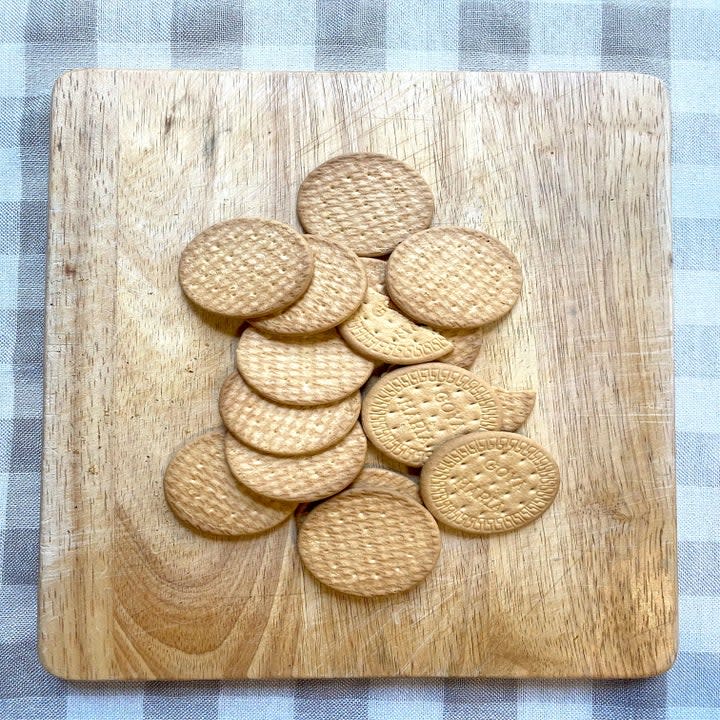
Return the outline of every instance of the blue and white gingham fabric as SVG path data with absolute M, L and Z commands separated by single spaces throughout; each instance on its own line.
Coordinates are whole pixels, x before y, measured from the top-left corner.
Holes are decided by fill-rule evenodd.
M 644 0 L 617 2 L 582 0 L 493 1 L 489 0 L 209 0 L 44 0 L 0 0 L 0 718 L 11 720 L 61 718 L 70 720 L 237 719 L 454 718 L 553 720 L 589 718 L 707 720 L 720 716 L 720 287 L 720 0 Z M 633 682 L 527 682 L 472 679 L 424 680 L 82 684 L 58 680 L 41 669 L 36 656 L 36 593 L 41 453 L 43 331 L 49 102 L 53 80 L 66 69 L 92 66 L 134 68 L 208 68 L 330 70 L 628 70 L 659 75 L 670 88 L 673 114 L 673 201 L 680 597 L 680 653 L 674 668 L 662 677 Z

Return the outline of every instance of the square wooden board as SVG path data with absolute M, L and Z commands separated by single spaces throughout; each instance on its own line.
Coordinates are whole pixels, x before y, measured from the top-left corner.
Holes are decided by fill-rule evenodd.
M 48 263 L 45 430 L 39 630 L 41 659 L 51 672 L 70 678 L 197 678 L 394 676 L 635 677 L 661 672 L 676 655 L 677 607 L 667 96 L 659 80 L 631 74 L 484 74 L 472 73 L 366 74 L 88 71 L 71 72 L 58 79 L 53 100 Z M 293 522 L 253 540 L 219 541 L 196 535 L 180 525 L 164 503 L 161 476 L 170 457 L 186 440 L 220 423 L 216 404 L 220 384 L 233 365 L 233 328 L 191 311 L 176 280 L 179 251 L 199 230 L 219 220 L 242 215 L 271 217 L 297 226 L 294 198 L 303 176 L 333 154 L 372 150 L 401 158 L 419 170 L 435 190 L 438 223 L 477 227 L 502 239 L 521 259 L 525 277 L 524 294 L 509 317 L 488 330 L 475 370 L 485 378 L 510 388 L 536 387 L 538 403 L 523 432 L 551 450 L 562 470 L 562 486 L 554 506 L 538 521 L 520 532 L 480 539 L 444 532 L 441 561 L 427 582 L 404 596 L 367 600 L 330 594 L 303 572 L 295 550 Z

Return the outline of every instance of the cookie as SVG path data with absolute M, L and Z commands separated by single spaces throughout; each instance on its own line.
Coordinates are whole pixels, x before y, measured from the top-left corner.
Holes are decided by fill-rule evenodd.
M 499 241 L 478 231 L 461 227 L 439 226 L 417 233 L 397 247 L 388 261 L 387 286 L 390 297 L 405 314 L 419 322 L 438 328 L 475 328 L 494 321 L 509 311 L 518 299 L 522 283 L 521 271 L 517 258 Z
M 420 494 L 418 485 L 406 476 L 391 470 L 374 467 L 365 467 L 353 482 L 350 489 L 384 489 L 390 491 L 399 493 L 412 498 L 417 502 L 421 502 Z
M 442 361 L 445 363 L 469 369 L 477 357 L 485 335 L 485 328 L 459 329 L 453 329 L 431 328 L 453 343 L 453 350 L 447 355 L 443 356 Z
M 363 427 L 369 440 L 384 453 L 409 466 L 421 466 L 435 448 L 449 438 L 474 430 L 497 430 L 501 421 L 500 408 L 490 386 L 475 375 L 461 368 L 441 363 L 430 363 L 395 370 L 382 377 L 367 394 L 363 401 L 362 416 Z
M 368 287 L 364 301 L 352 316 L 338 328 L 341 335 L 348 345 L 358 352 L 375 360 L 387 363 L 407 365 L 431 361 L 446 355 L 452 351 L 453 345 L 440 334 L 428 328 L 416 324 L 400 313 L 390 307 L 388 297 Z
M 420 583 L 432 570 L 436 563 L 441 549 L 440 533 L 434 518 L 421 504 L 409 497 L 383 490 L 351 489 L 320 504 L 312 510 L 299 527 L 298 538 L 298 549 L 305 568 L 320 582 L 339 592 L 366 597 L 379 596 L 405 591 Z
M 225 432 L 214 431 L 203 435 L 187 444 L 177 452 L 166 469 L 164 480 L 164 490 L 168 504 L 178 517 L 193 527 L 212 534 L 228 536 L 251 535 L 272 528 L 287 518 L 295 510 L 296 502 L 281 502 L 263 497 L 237 482 L 230 470 L 225 459 Z
M 357 153 L 332 158 L 312 171 L 301 184 L 297 200 L 297 211 L 301 223 L 308 233 L 336 238 L 360 256 L 380 256 L 388 254 L 399 243 L 413 233 L 429 227 L 434 213 L 434 202 L 431 189 L 422 177 L 411 167 L 391 157 L 370 153 Z
M 493 387 L 493 391 L 502 407 L 502 420 L 500 430 L 509 432 L 513 432 L 523 425 L 529 416 L 534 406 L 536 397 L 535 391 L 531 390 L 510 391 L 497 387 Z
M 293 456 L 317 453 L 339 442 L 349 433 L 357 421 L 361 404 L 360 393 L 356 393 L 338 403 L 319 407 L 300 408 L 278 404 L 267 400 L 254 392 L 236 372 L 226 379 L 220 392 L 219 407 L 223 421 L 230 432 L 243 443 L 263 453 L 284 456 Z
M 219 223 L 202 231 L 182 251 L 179 266 L 179 281 L 186 295 L 198 305 L 214 313 L 230 316 L 253 317 L 278 312 L 298 300 L 309 287 L 313 275 L 314 257 L 304 237 L 287 225 L 275 221 L 251 218 L 240 218 Z
M 233 474 L 243 485 L 264 496 L 280 500 L 306 503 L 335 494 L 349 485 L 360 472 L 364 462 L 367 442 L 361 427 L 358 422 L 347 436 L 338 443 L 320 453 L 297 457 L 279 457 L 259 452 L 241 443 L 229 433 L 226 437 L 225 449 L 227 461 Z
M 251 328 L 246 328 L 238 342 L 236 355 L 237 367 L 243 377 L 258 393 L 275 402 L 298 406 L 314 406 L 336 402 L 356 392 L 369 377 L 374 367 L 372 362 L 353 351 L 342 339 L 335 330 L 307 337 L 295 338 L 276 338 L 261 333 Z
M 358 257 L 355 253 L 330 239 L 307 235 L 306 239 L 315 258 L 314 274 L 309 287 L 302 297 L 279 314 L 250 321 L 252 325 L 260 330 L 271 334 L 296 336 L 316 333 L 331 329 L 350 317 L 363 300 L 367 283 L 367 277 Z
M 367 287 L 383 294 L 387 294 L 385 285 L 386 281 L 387 265 L 386 261 L 379 259 L 362 257 L 360 260 L 366 273 L 367 281 Z
M 511 531 L 529 524 L 547 510 L 557 494 L 560 478 L 558 466 L 546 450 L 533 440 L 517 434 L 502 432 L 474 432 L 448 441 L 437 448 L 423 468 L 421 475 L 421 493 L 426 506 L 438 521 L 462 531 L 475 534 L 488 534 Z

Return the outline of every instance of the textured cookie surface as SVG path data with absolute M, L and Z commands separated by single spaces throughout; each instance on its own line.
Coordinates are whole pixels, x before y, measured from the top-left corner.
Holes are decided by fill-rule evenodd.
M 458 329 L 441 329 L 433 328 L 449 341 L 452 342 L 453 348 L 451 352 L 442 358 L 442 362 L 469 369 L 476 359 L 482 344 L 485 333 L 484 328 Z
M 542 514 L 556 497 L 560 479 L 558 466 L 546 450 L 533 440 L 517 434 L 501 432 L 476 432 L 453 439 L 437 448 L 423 468 L 421 476 L 422 497 L 427 507 L 438 520 L 454 528 L 476 534 L 488 534 L 514 530 L 530 523 Z
M 531 390 L 510 391 L 497 387 L 493 387 L 493 391 L 497 398 L 502 408 L 502 413 L 501 430 L 509 432 L 513 432 L 523 425 L 529 416 L 534 406 L 536 395 L 535 391 Z
M 354 481 L 351 487 L 353 489 L 383 489 L 394 492 L 397 492 L 413 499 L 417 502 L 421 502 L 419 487 L 415 482 L 406 476 L 388 469 L 373 467 L 364 467 L 360 473 Z
M 261 497 L 249 489 L 238 483 L 230 471 L 225 458 L 225 432 L 213 431 L 190 442 L 178 451 L 171 461 L 165 473 L 164 482 L 165 495 L 168 503 L 177 516 L 192 526 L 209 533 L 232 536 L 253 534 L 272 528 L 290 515 L 296 507 L 296 503 L 281 502 Z
M 364 462 L 367 442 L 361 427 L 358 422 L 351 432 L 337 444 L 317 454 L 295 457 L 280 457 L 258 452 L 241 443 L 230 434 L 226 435 L 225 444 L 226 457 L 232 472 L 241 483 L 264 496 L 287 501 L 308 502 L 327 497 L 336 493 L 348 486 L 360 472 Z
M 305 567 L 322 583 L 340 592 L 363 596 L 378 596 L 404 591 L 418 584 L 431 572 L 437 561 L 441 545 L 439 529 L 432 515 L 417 501 L 394 492 L 378 490 L 351 489 L 318 505 L 307 517 L 300 527 L 298 535 L 298 549 Z
M 186 295 L 197 304 L 212 312 L 232 316 L 253 317 L 280 311 L 301 297 L 311 282 L 314 266 L 314 257 L 304 237 L 285 224 L 269 220 L 249 218 L 241 218 L 220 223 L 203 230 L 182 251 L 179 267 L 179 280 Z
M 316 333 L 331 329 L 346 320 L 362 302 L 367 284 L 367 277 L 357 255 L 347 248 L 331 240 L 314 236 L 305 236 L 315 259 L 313 279 L 302 297 L 279 314 L 250 321 L 256 328 L 270 333 L 282 335 L 299 335 Z
M 495 320 L 508 312 L 519 297 L 522 281 L 519 263 L 510 250 L 497 240 L 476 230 L 446 226 L 438 226 L 415 234 L 396 248 L 388 261 L 387 286 L 390 297 L 402 311 L 419 322 L 441 328 L 475 328 Z
M 247 383 L 263 396 L 276 402 L 300 406 L 314 406 L 336 402 L 357 391 L 369 377 L 373 369 L 373 363 L 355 352 L 345 343 L 335 330 L 307 337 L 295 338 L 280 338 L 268 336 L 248 327 L 238 341 L 236 358 L 238 369 Z
M 363 401 L 362 422 L 368 439 L 384 453 L 409 466 L 421 466 L 438 445 L 451 437 L 474 430 L 495 430 L 499 428 L 501 420 L 498 404 L 490 386 L 473 374 L 461 368 L 441 363 L 431 363 L 395 370 L 382 377 L 369 391 Z
M 264 453 L 285 456 L 290 456 L 317 453 L 337 443 L 349 433 L 358 419 L 361 404 L 360 393 L 355 393 L 342 401 L 331 405 L 303 408 L 278 404 L 261 397 L 249 387 L 238 373 L 234 373 L 226 379 L 221 390 L 219 402 L 220 413 L 227 429 L 243 443 Z
M 364 301 L 351 317 L 339 327 L 339 332 L 350 347 L 367 356 L 383 362 L 397 364 L 414 364 L 431 361 L 448 354 L 452 349 L 452 343 L 440 334 L 426 327 L 418 325 L 389 306 L 389 298 L 369 287 Z
M 307 233 L 336 237 L 360 256 L 381 256 L 390 252 L 395 246 L 414 232 L 429 227 L 434 211 L 434 203 L 432 191 L 420 174 L 400 161 L 383 155 L 368 153 L 360 153 L 335 157 L 320 165 L 307 176 L 300 187 L 297 203 L 298 216 Z
M 367 278 L 367 287 L 386 295 L 386 283 L 387 261 L 376 258 L 370 258 L 362 257 L 360 260 L 365 270 Z

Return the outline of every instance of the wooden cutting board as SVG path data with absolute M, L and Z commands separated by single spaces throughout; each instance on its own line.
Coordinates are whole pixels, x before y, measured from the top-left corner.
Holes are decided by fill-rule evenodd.
M 677 609 L 667 99 L 659 80 L 631 74 L 483 74 L 469 73 L 369 74 L 76 71 L 60 77 L 54 90 L 51 156 L 44 469 L 40 595 L 40 656 L 50 672 L 75 679 L 399 676 L 634 677 L 661 672 L 676 653 Z M 485 378 L 508 387 L 536 387 L 538 403 L 523 432 L 548 447 L 562 468 L 562 486 L 555 504 L 539 521 L 517 533 L 478 539 L 444 531 L 441 561 L 428 581 L 408 594 L 372 600 L 333 595 L 303 573 L 295 548 L 293 522 L 253 540 L 213 540 L 181 526 L 163 502 L 162 475 L 169 458 L 186 440 L 220 423 L 216 403 L 221 382 L 232 367 L 235 327 L 193 311 L 185 300 L 176 279 L 179 251 L 202 227 L 238 215 L 264 216 L 296 225 L 295 197 L 301 179 L 322 160 L 347 151 L 375 151 L 399 157 L 418 169 L 434 188 L 438 223 L 475 226 L 499 237 L 520 257 L 526 279 L 522 297 L 510 316 L 488 330 L 475 369 Z

